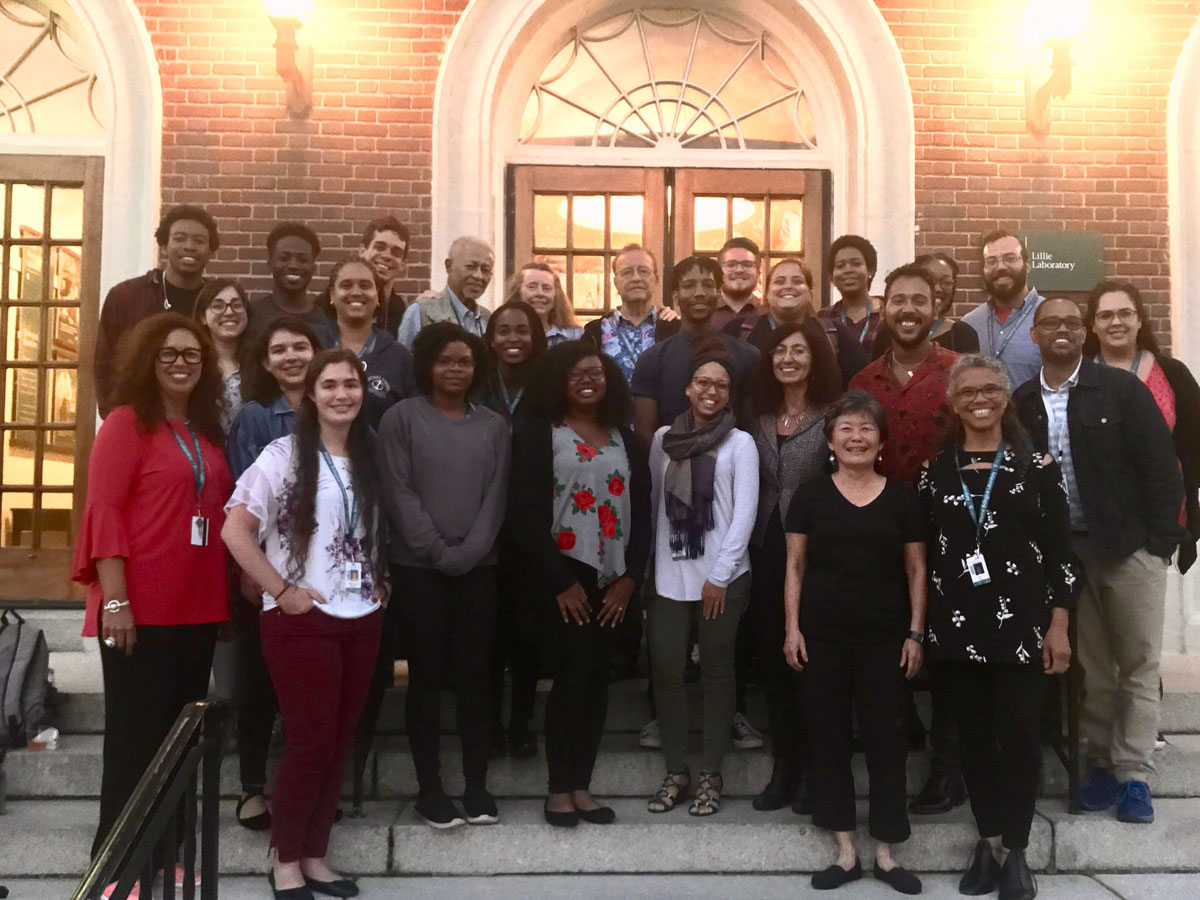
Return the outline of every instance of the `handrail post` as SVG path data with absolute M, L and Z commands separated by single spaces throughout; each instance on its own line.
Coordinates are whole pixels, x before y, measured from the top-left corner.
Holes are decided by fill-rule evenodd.
M 222 702 L 209 706 L 204 717 L 203 734 L 201 817 L 201 900 L 217 900 L 218 892 L 219 848 L 219 809 L 221 768 L 225 722 L 227 707 Z

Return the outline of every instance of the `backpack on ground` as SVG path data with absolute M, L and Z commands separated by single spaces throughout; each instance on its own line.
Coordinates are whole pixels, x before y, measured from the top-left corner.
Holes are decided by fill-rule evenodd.
M 0 615 L 0 742 L 10 747 L 24 747 L 37 733 L 50 724 L 51 706 L 51 687 L 49 679 L 49 654 L 47 642 L 42 629 L 31 626 L 14 610 L 6 609 Z

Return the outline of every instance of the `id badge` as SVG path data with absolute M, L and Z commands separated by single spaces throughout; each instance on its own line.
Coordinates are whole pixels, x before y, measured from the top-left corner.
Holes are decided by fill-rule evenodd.
M 977 552 L 966 557 L 964 562 L 964 566 L 972 581 L 973 586 L 981 586 L 990 583 L 990 574 L 982 552 Z
M 346 562 L 343 568 L 343 576 L 342 589 L 348 592 L 357 592 L 361 590 L 362 576 L 362 564 L 358 562 Z
M 197 515 L 191 518 L 190 535 L 190 545 L 198 547 L 206 547 L 208 544 L 209 522 L 207 518 Z

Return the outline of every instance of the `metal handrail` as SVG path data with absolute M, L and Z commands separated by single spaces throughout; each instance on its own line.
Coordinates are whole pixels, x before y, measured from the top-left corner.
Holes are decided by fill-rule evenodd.
M 183 900 L 195 899 L 197 775 L 202 775 L 200 826 L 200 900 L 217 900 L 220 767 L 227 729 L 228 711 L 226 703 L 197 702 L 186 705 L 147 768 L 73 894 L 71 900 L 96 900 L 107 885 L 117 883 L 110 900 L 125 900 L 136 882 L 141 882 L 141 896 L 150 897 L 154 869 L 164 868 L 163 900 L 175 900 L 174 872 L 182 839 L 184 877 L 182 889 Z

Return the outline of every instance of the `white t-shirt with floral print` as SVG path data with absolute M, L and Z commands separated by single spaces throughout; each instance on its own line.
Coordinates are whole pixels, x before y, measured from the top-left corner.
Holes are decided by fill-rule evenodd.
M 366 558 L 363 545 L 365 529 L 360 516 L 354 535 L 346 537 L 347 524 L 342 493 L 324 461 L 319 460 L 315 516 L 316 524 L 303 573 L 297 577 L 287 571 L 290 546 L 288 539 L 291 500 L 296 484 L 296 463 L 293 457 L 294 436 L 289 435 L 270 443 L 238 480 L 226 510 L 243 504 L 260 522 L 258 537 L 270 562 L 286 580 L 315 592 L 327 600 L 317 608 L 336 618 L 357 618 L 375 611 L 380 605 L 374 598 L 376 575 Z M 356 591 L 343 588 L 344 565 L 348 562 L 361 564 L 361 588 Z M 348 459 L 331 457 L 352 501 L 352 484 Z M 276 608 L 274 598 L 263 592 L 263 612 Z

